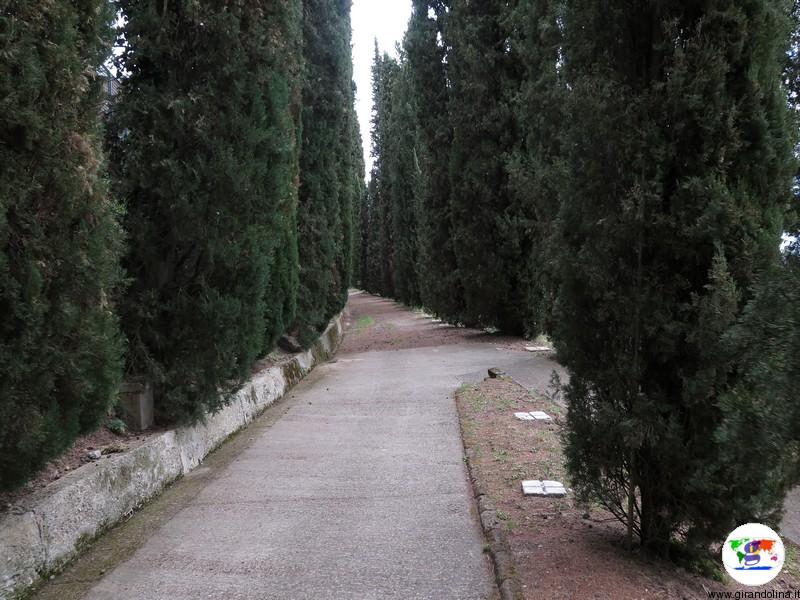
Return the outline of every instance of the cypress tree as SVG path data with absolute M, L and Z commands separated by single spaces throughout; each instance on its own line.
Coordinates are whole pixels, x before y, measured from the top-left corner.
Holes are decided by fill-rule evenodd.
M 721 417 L 714 436 L 721 453 L 721 460 L 710 465 L 708 479 L 722 495 L 710 497 L 703 516 L 716 517 L 713 524 L 721 531 L 727 526 L 731 510 L 736 523 L 742 523 L 755 518 L 779 524 L 785 494 L 800 482 L 800 464 L 796 459 L 800 450 L 800 403 L 796 401 L 797 375 L 800 370 L 800 242 L 795 241 L 781 261 L 760 274 L 753 288 L 752 300 L 746 306 L 739 321 L 723 338 L 723 350 L 738 374 L 735 381 L 720 394 L 719 405 Z M 734 481 L 737 489 L 749 491 L 731 503 L 729 497 L 730 481 Z
M 345 307 L 354 271 L 357 218 L 356 206 L 360 199 L 364 184 L 363 150 L 360 141 L 357 116 L 354 103 L 355 91 L 351 69 L 351 94 L 347 99 L 347 115 L 342 132 L 341 146 L 343 154 L 343 159 L 339 168 L 340 190 L 339 214 L 341 215 L 341 236 L 338 246 L 339 250 L 336 270 L 338 285 L 338 293 L 331 298 L 328 308 L 328 318 L 332 317 Z
M 122 236 L 118 223 L 119 206 L 109 197 L 102 172 L 101 81 L 96 74 L 109 49 L 111 13 L 105 0 L 76 3 L 17 0 L 5 3 L 0 15 L 0 186 L 0 418 L 0 490 L 18 486 L 46 462 L 67 448 L 79 434 L 93 430 L 114 400 L 122 367 L 122 345 L 113 308 L 120 282 L 119 258 Z
M 562 182 L 556 263 L 560 283 L 553 327 L 560 355 L 569 372 L 566 448 L 574 486 L 583 495 L 603 502 L 652 550 L 666 555 L 675 536 L 695 547 L 718 540 L 743 519 L 768 520 L 780 502 L 785 469 L 738 464 L 731 457 L 729 431 L 736 431 L 735 419 L 759 410 L 758 432 L 776 428 L 778 444 L 784 439 L 782 379 L 760 378 L 760 391 L 777 402 L 764 410 L 756 408 L 756 396 L 739 393 L 750 377 L 730 348 L 747 357 L 766 347 L 771 358 L 776 356 L 765 321 L 749 317 L 747 307 L 760 301 L 753 285 L 774 273 L 791 169 L 791 138 L 786 119 L 786 99 L 780 83 L 787 31 L 782 0 L 640 3 L 569 0 L 564 16 L 564 73 L 569 92 L 561 149 L 568 176 Z M 742 449 L 755 443 L 749 438 L 736 441 Z M 784 453 L 767 451 L 770 464 Z
M 274 262 L 265 294 L 266 322 L 265 338 L 262 353 L 271 351 L 280 335 L 289 329 L 296 316 L 299 281 L 298 221 L 298 200 L 300 184 L 300 154 L 302 143 L 302 97 L 303 49 L 302 26 L 303 11 L 302 0 L 291 0 L 281 5 L 270 3 L 271 9 L 264 13 L 266 34 L 271 43 L 267 48 L 271 78 L 264 83 L 268 91 L 269 113 L 275 126 L 274 149 L 280 148 L 279 144 L 285 144 L 282 155 L 276 156 L 274 167 L 269 170 L 268 191 L 276 199 L 273 229 L 278 236 L 274 249 Z
M 363 286 L 365 265 L 364 246 L 364 221 L 366 210 L 366 184 L 364 179 L 365 171 L 363 148 L 358 120 L 354 104 L 350 121 L 351 125 L 351 138 L 352 168 L 350 173 L 352 196 L 352 252 L 351 285 Z
M 460 322 L 463 311 L 463 293 L 459 280 L 453 241 L 453 224 L 450 207 L 450 190 L 449 157 L 453 136 L 448 114 L 448 93 L 445 55 L 446 51 L 442 38 L 448 3 L 440 0 L 412 0 L 412 14 L 404 41 L 410 91 L 418 107 L 415 115 L 417 135 L 417 150 L 415 158 L 415 204 L 417 208 L 418 271 L 421 303 L 436 315 Z
M 506 267 L 515 269 L 514 281 L 523 302 L 521 316 L 525 333 L 532 337 L 545 330 L 555 291 L 557 274 L 551 267 L 550 249 L 553 227 L 558 210 L 558 183 L 565 175 L 559 168 L 559 133 L 563 123 L 561 86 L 557 67 L 561 42 L 561 32 L 558 22 L 560 2 L 550 0 L 520 1 L 512 4 L 507 17 L 511 58 L 519 70 L 509 84 L 509 95 L 518 133 L 514 149 L 508 154 L 507 167 L 509 175 L 509 209 L 498 218 L 501 236 L 519 258 Z
M 294 243 L 297 101 L 294 96 L 298 65 L 292 54 L 300 45 L 299 0 L 280 4 L 264 1 L 248 3 L 179 0 L 175 2 L 119 0 L 117 5 L 127 19 L 124 35 L 126 46 L 119 67 L 128 74 L 116 112 L 117 130 L 122 131 L 119 189 L 127 204 L 126 226 L 130 236 L 130 250 L 124 262 L 132 281 L 122 309 L 123 325 L 130 342 L 129 372 L 150 375 L 156 386 L 158 416 L 168 421 L 198 418 L 207 410 L 216 410 L 248 374 L 254 361 L 292 316 L 296 281 Z
M 516 266 L 521 258 L 519 241 L 508 235 L 509 224 L 520 218 L 512 210 L 505 158 L 516 143 L 515 119 L 509 100 L 509 90 L 516 86 L 518 64 L 514 63 L 508 47 L 509 36 L 505 26 L 509 3 L 497 0 L 477 3 L 466 0 L 452 0 L 444 34 L 449 50 L 447 55 L 448 75 L 451 86 L 449 113 L 454 132 L 450 160 L 453 243 L 465 299 L 464 317 L 468 325 L 495 326 L 508 333 L 524 334 L 526 301 Z
M 376 253 L 376 271 L 371 290 L 387 297 L 395 297 L 395 235 L 394 212 L 392 206 L 393 188 L 393 180 L 391 176 L 392 150 L 391 130 L 393 102 L 392 98 L 396 80 L 400 69 L 397 61 L 386 53 L 380 54 L 376 41 L 372 73 L 373 83 L 372 154 L 374 159 L 371 176 L 371 190 L 373 241 L 370 251 Z
M 398 62 L 384 53 L 378 73 L 379 91 L 375 98 L 375 105 L 381 118 L 376 125 L 379 135 L 379 150 L 376 157 L 377 184 L 376 189 L 376 203 L 379 231 L 379 252 L 381 268 L 379 284 L 380 294 L 389 297 L 395 297 L 395 240 L 394 236 L 396 229 L 393 221 L 392 198 L 392 180 L 390 176 L 391 157 L 389 153 L 390 139 L 390 125 L 392 117 L 392 93 L 394 89 L 394 82 L 399 70 Z
M 407 65 L 402 55 L 391 84 L 392 88 L 390 95 L 391 109 L 386 140 L 387 176 L 391 182 L 389 203 L 391 215 L 393 250 L 392 264 L 393 287 L 396 298 L 407 305 L 418 306 L 421 302 L 418 278 L 418 254 L 416 188 L 415 182 L 419 165 L 417 155 L 417 130 L 416 121 L 417 105 L 411 90 Z
M 380 251 L 380 234 L 382 230 L 380 216 L 377 209 L 377 180 L 373 166 L 370 179 L 367 185 L 367 191 L 365 201 L 365 207 L 362 213 L 362 246 L 363 250 L 362 261 L 364 272 L 362 283 L 364 289 L 372 293 L 380 293 L 380 274 L 382 269 Z
M 343 309 L 347 301 L 349 288 L 353 277 L 355 233 L 357 226 L 354 220 L 356 213 L 355 207 L 364 184 L 363 150 L 360 141 L 357 116 L 355 108 L 355 85 L 353 81 L 352 62 L 350 50 L 350 21 L 349 16 L 350 4 L 347 4 L 347 17 L 345 27 L 347 38 L 345 65 L 345 75 L 349 92 L 341 100 L 344 104 L 345 116 L 340 133 L 340 149 L 341 155 L 337 172 L 339 179 L 339 216 L 341 224 L 340 236 L 337 242 L 337 258 L 335 269 L 337 288 L 328 302 L 326 322 Z
M 375 272 L 373 263 L 374 259 L 370 252 L 370 245 L 374 243 L 374 238 L 371 227 L 372 214 L 370 186 L 371 188 L 371 182 L 365 182 L 362 192 L 360 208 L 358 212 L 359 216 L 359 228 L 358 241 L 359 245 L 357 249 L 359 257 L 357 261 L 358 269 L 356 276 L 356 283 L 359 288 L 365 290 L 372 290 L 372 274 Z
M 304 53 L 306 69 L 303 85 L 303 139 L 300 170 L 301 182 L 298 217 L 300 260 L 300 280 L 297 316 L 293 329 L 302 343 L 308 345 L 327 323 L 345 304 L 350 277 L 352 242 L 351 226 L 353 193 L 352 135 L 353 101 L 350 16 L 350 2 L 346 0 L 307 0 L 304 4 Z

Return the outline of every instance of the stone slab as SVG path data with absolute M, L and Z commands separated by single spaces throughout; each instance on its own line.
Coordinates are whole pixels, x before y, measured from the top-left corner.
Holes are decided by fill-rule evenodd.
M 521 412 L 518 412 L 514 413 L 516 418 L 520 420 L 527 421 L 531 421 L 536 420 L 534 416 L 529 413 Z
M 566 496 L 566 489 L 562 483 L 555 481 L 526 480 L 522 482 L 522 488 L 524 496 L 549 497 L 554 497 L 558 498 Z
M 552 417 L 547 414 L 547 413 L 540 411 L 533 411 L 529 414 L 536 420 L 547 421 L 552 421 Z

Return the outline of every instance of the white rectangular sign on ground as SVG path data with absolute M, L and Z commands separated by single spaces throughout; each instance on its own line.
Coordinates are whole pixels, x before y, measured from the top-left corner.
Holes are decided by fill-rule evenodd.
M 562 483 L 554 481 L 527 480 L 522 482 L 523 495 L 527 496 L 552 497 L 560 498 L 566 496 L 566 489 Z
M 516 418 L 520 420 L 529 421 L 537 420 L 542 421 L 552 421 L 552 417 L 551 417 L 546 413 L 538 411 L 528 413 L 522 412 L 518 412 L 514 413 Z
M 534 411 L 530 413 L 533 418 L 537 420 L 548 421 L 552 421 L 552 417 L 550 417 L 547 413 L 540 411 Z
M 532 414 L 528 413 L 521 412 L 517 412 L 516 414 L 515 412 L 515 417 L 520 420 L 529 421 L 536 420 L 536 419 Z

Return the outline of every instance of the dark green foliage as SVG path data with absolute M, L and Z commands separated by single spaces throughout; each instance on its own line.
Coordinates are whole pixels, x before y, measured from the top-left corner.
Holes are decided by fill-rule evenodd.
M 271 351 L 279 336 L 290 327 L 296 315 L 299 280 L 299 268 L 297 208 L 300 183 L 300 156 L 302 141 L 302 77 L 303 73 L 302 0 L 289 0 L 265 13 L 267 39 L 271 69 L 278 72 L 277 81 L 268 81 L 266 85 L 275 84 L 279 92 L 267 95 L 271 103 L 267 116 L 275 134 L 275 150 L 282 149 L 269 173 L 266 188 L 270 196 L 278 199 L 273 209 L 279 212 L 276 220 L 278 240 L 274 248 L 275 261 L 265 295 L 266 327 L 263 351 Z
M 389 157 L 388 176 L 391 181 L 390 190 L 390 221 L 392 225 L 393 255 L 391 259 L 394 295 L 397 299 L 409 306 L 419 306 L 421 301 L 418 277 L 418 252 L 416 191 L 419 169 L 416 118 L 418 108 L 410 86 L 407 63 L 402 62 L 396 72 L 392 83 L 390 120 L 387 125 L 386 149 L 382 155 Z
M 416 200 L 416 180 L 419 167 L 416 155 L 416 102 L 410 87 L 407 66 L 385 54 L 381 55 L 376 48 L 373 70 L 373 114 L 372 153 L 374 160 L 371 176 L 371 221 L 375 227 L 368 230 L 366 243 L 377 255 L 376 272 L 365 279 L 365 288 L 385 296 L 392 296 L 409 305 L 420 305 L 420 297 L 417 273 L 418 255 Z
M 218 408 L 249 372 L 254 361 L 277 338 L 293 317 L 296 285 L 295 202 L 297 187 L 297 153 L 299 49 L 301 30 L 299 2 L 240 2 L 119 0 L 117 4 L 129 21 L 123 33 L 128 46 L 119 64 L 128 74 L 116 112 L 117 130 L 125 132 L 120 145 L 120 193 L 127 203 L 130 250 L 125 263 L 132 281 L 121 315 L 130 344 L 128 371 L 148 374 L 156 383 L 157 411 L 162 420 L 192 420 Z
M 554 223 L 558 210 L 558 187 L 562 178 L 569 175 L 560 171 L 558 160 L 560 131 L 563 124 L 562 106 L 564 93 L 557 70 L 561 33 L 558 22 L 558 10 L 562 3 L 555 0 L 518 0 L 509 12 L 506 23 L 509 33 L 511 58 L 521 70 L 509 85 L 509 94 L 518 129 L 517 145 L 508 156 L 507 167 L 509 174 L 509 208 L 498 219 L 501 236 L 511 248 L 511 254 L 519 258 L 510 265 L 516 270 L 515 283 L 524 303 L 521 315 L 524 331 L 533 336 L 546 329 L 556 287 L 557 273 L 553 271 L 550 249 Z
M 416 271 L 419 282 L 419 293 L 422 304 L 436 315 L 458 321 L 463 311 L 463 295 L 459 281 L 453 242 L 450 202 L 449 154 L 452 143 L 452 131 L 448 116 L 448 97 L 445 62 L 445 48 L 439 41 L 446 12 L 444 3 L 425 0 L 414 0 L 411 18 L 404 41 L 408 82 L 415 105 L 414 125 L 416 130 L 414 161 L 415 206 L 417 218 L 418 262 Z
M 393 161 L 397 158 L 391 154 L 391 130 L 394 88 L 401 69 L 398 62 L 386 54 L 380 54 L 376 43 L 372 71 L 372 87 L 373 107 L 371 141 L 371 151 L 373 162 L 368 193 L 369 227 L 366 240 L 367 251 L 372 262 L 370 274 L 365 283 L 368 291 L 391 297 L 395 296 L 395 235 L 394 212 L 392 204 L 392 187 L 394 183 L 391 173 Z
M 352 285 L 361 286 L 366 262 L 364 251 L 363 233 L 365 229 L 363 222 L 367 212 L 366 202 L 367 198 L 367 190 L 364 178 L 365 169 L 363 148 L 358 120 L 355 114 L 355 106 L 353 106 L 353 115 L 351 119 L 351 141 L 352 151 L 351 174 L 352 204 L 351 208 L 352 212 L 351 224 L 352 246 L 351 245 L 352 258 L 351 273 Z
M 776 0 L 632 3 L 619 1 L 569 0 L 564 16 L 564 75 L 570 90 L 563 126 L 562 154 L 567 176 L 562 179 L 556 250 L 559 291 L 553 328 L 561 358 L 569 370 L 567 436 L 568 466 L 580 495 L 598 499 L 634 528 L 647 548 L 665 554 L 674 535 L 698 547 L 718 541 L 740 520 L 769 518 L 789 478 L 783 460 L 793 453 L 751 436 L 774 428 L 778 445 L 787 440 L 785 383 L 791 372 L 783 361 L 789 342 L 774 341 L 767 295 L 777 271 L 778 247 L 792 169 L 785 96 L 780 84 L 786 30 L 784 2 Z M 747 468 L 733 443 L 762 454 L 765 467 Z M 791 308 L 772 307 L 783 332 L 791 330 Z
M 102 174 L 100 115 L 101 83 L 95 73 L 108 50 L 111 14 L 105 0 L 74 2 L 42 2 L 38 0 L 13 0 L 0 9 L 0 249 L 0 479 L 0 490 L 16 487 L 50 459 L 68 447 L 78 434 L 93 430 L 114 400 L 122 367 L 122 345 L 112 308 L 120 281 L 119 258 L 123 236 L 118 225 L 119 207 L 109 198 Z
M 351 93 L 347 98 L 346 110 L 347 116 L 341 135 L 341 148 L 345 158 L 341 163 L 339 174 L 340 183 L 339 210 L 341 221 L 341 237 L 338 242 L 336 270 L 339 289 L 338 294 L 333 297 L 329 306 L 329 319 L 344 308 L 353 276 L 355 233 L 357 226 L 354 221 L 356 214 L 355 206 L 359 201 L 365 187 L 364 179 L 363 148 L 361 144 L 358 120 L 354 105 L 355 87 L 351 79 Z M 352 69 L 350 75 L 352 79 Z
M 779 524 L 785 494 L 800 481 L 800 405 L 797 401 L 797 375 L 800 371 L 800 255 L 798 246 L 783 261 L 761 274 L 754 288 L 753 298 L 744 311 L 740 322 L 730 330 L 724 339 L 726 356 L 740 374 L 735 383 L 721 394 L 719 404 L 721 419 L 715 437 L 723 461 L 709 466 L 708 479 L 714 483 L 719 494 L 709 494 L 705 515 L 718 516 L 718 529 L 724 529 L 733 509 L 735 522 L 742 523 L 756 518 Z M 734 504 L 728 498 L 730 481 L 735 481 L 737 488 L 751 491 Z
M 353 175 L 354 161 L 352 61 L 350 51 L 350 2 L 346 0 L 307 0 L 304 5 L 304 53 L 306 68 L 303 89 L 303 140 L 301 158 L 301 183 L 298 216 L 300 263 L 300 281 L 297 316 L 293 327 L 302 343 L 309 344 L 327 323 L 345 304 L 349 283 L 352 246 L 352 202 L 357 192 Z
M 382 211 L 378 196 L 378 179 L 375 175 L 375 168 L 373 167 L 372 176 L 368 182 L 365 207 L 362 213 L 362 240 L 363 266 L 364 272 L 361 283 L 364 289 L 373 293 L 381 293 L 382 275 L 384 271 L 384 264 L 382 260 L 382 245 L 385 241 L 385 211 Z
M 527 207 L 523 212 L 515 211 L 510 196 L 506 157 L 516 144 L 517 134 L 509 93 L 518 85 L 520 64 L 508 50 L 508 32 L 505 27 L 509 3 L 497 0 L 476 3 L 465 0 L 452 0 L 444 33 L 448 47 L 447 64 L 451 89 L 449 112 L 453 130 L 453 139 L 450 157 L 451 187 L 450 197 L 453 243 L 465 300 L 464 317 L 467 324 L 498 327 L 509 333 L 524 334 L 527 310 L 524 277 L 519 270 L 520 261 L 528 260 L 531 248 L 525 237 Z

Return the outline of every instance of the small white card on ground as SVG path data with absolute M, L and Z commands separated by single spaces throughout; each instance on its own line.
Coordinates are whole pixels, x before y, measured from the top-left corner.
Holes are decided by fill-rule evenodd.
M 547 414 L 547 413 L 540 411 L 533 411 L 529 414 L 536 420 L 547 421 L 552 421 L 552 417 Z
M 525 350 L 531 352 L 548 352 L 552 350 L 552 348 L 545 346 L 527 346 L 526 345 Z
M 566 496 L 566 489 L 562 483 L 554 481 L 527 480 L 522 482 L 523 493 L 525 496 L 554 497 L 560 498 Z
M 516 414 L 515 412 L 515 417 L 520 420 L 529 421 L 536 420 L 536 419 L 533 415 L 529 413 L 517 412 Z

